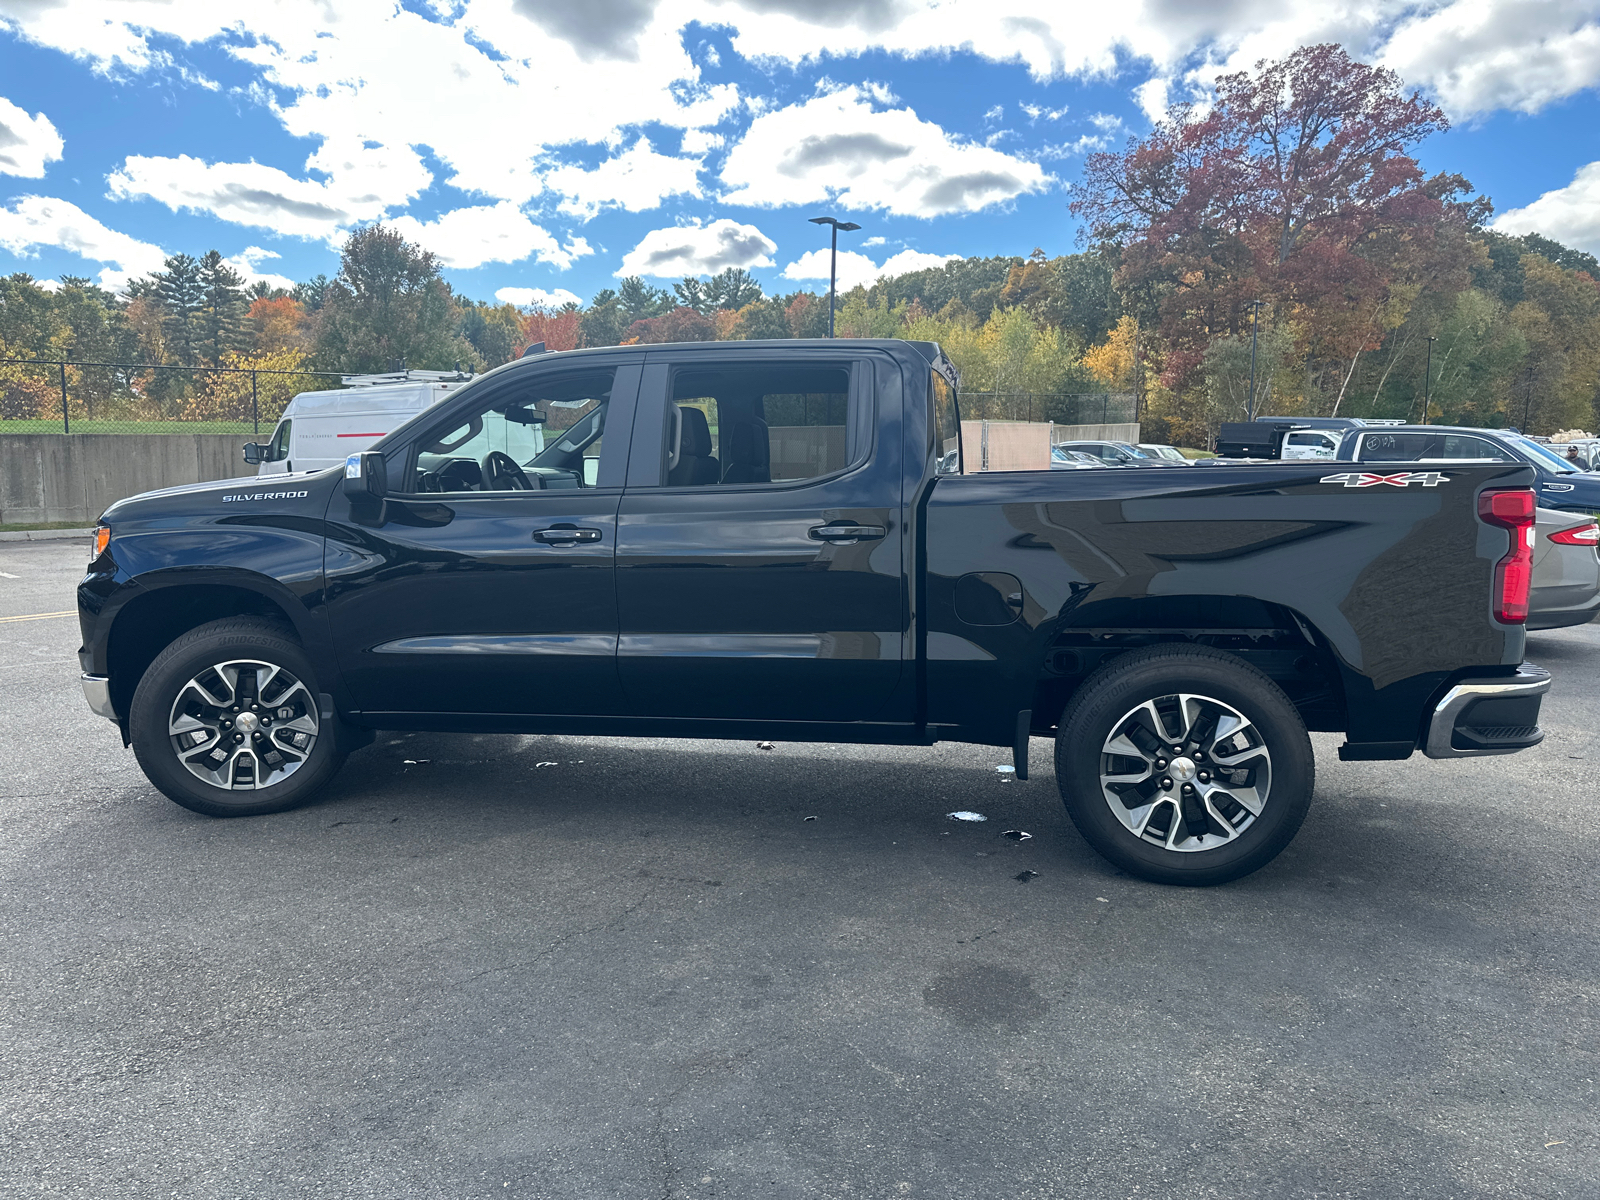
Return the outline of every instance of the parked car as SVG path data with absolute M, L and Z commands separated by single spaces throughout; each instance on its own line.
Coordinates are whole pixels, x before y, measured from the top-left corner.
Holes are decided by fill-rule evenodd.
M 1351 430 L 1344 435 L 1337 457 L 1342 460 L 1365 462 L 1401 462 L 1425 465 L 1476 462 L 1515 462 L 1529 465 L 1535 470 L 1535 485 L 1539 507 L 1586 514 L 1600 511 L 1600 476 L 1585 472 L 1572 465 L 1555 449 L 1512 431 L 1461 427 L 1425 426 L 1400 426 L 1388 428 Z
M 1576 521 L 1574 513 L 1540 508 L 1537 513 L 1527 629 L 1546 630 L 1586 623 L 1594 618 L 1600 606 L 1600 527 L 1593 518 Z
M 1056 445 L 1051 447 L 1051 470 L 1065 470 L 1095 468 L 1103 468 L 1108 464 L 1081 452 L 1069 449 L 1063 445 Z
M 1135 445 L 1135 448 L 1151 456 L 1185 465 L 1190 465 L 1191 461 L 1175 447 L 1165 444 L 1151 444 L 1141 443 Z
M 1217 884 L 1263 866 L 1291 841 L 1313 797 L 1312 730 L 1343 732 L 1342 759 L 1461 758 L 1534 746 L 1549 673 L 1524 663 L 1534 472 L 1521 461 L 1461 462 L 1414 474 L 1394 463 L 1383 487 L 1355 487 L 1324 463 L 1239 464 L 1226 471 L 964 472 L 956 371 L 934 343 L 845 339 L 606 347 L 519 359 L 469 382 L 336 469 L 275 480 L 210 482 L 122 500 L 105 511 L 79 591 L 82 685 L 92 711 L 114 722 L 150 781 L 181 806 L 221 817 L 277 812 L 312 800 L 352 750 L 383 730 L 759 739 L 922 745 L 948 740 L 1009 748 L 1017 779 L 1027 779 L 1032 736 L 1054 737 L 1055 775 L 1069 815 L 1090 844 L 1130 874 L 1170 883 Z M 498 448 L 543 416 L 546 447 L 526 457 Z
M 406 370 L 379 375 L 345 376 L 343 389 L 302 392 L 290 400 L 267 443 L 246 443 L 242 450 L 245 463 L 258 466 L 258 476 L 316 471 L 342 464 L 350 452 L 368 448 L 416 414 L 442 401 L 448 394 L 473 377 L 457 372 Z
M 1145 452 L 1128 443 L 1109 441 L 1084 440 L 1059 443 L 1057 445 L 1089 456 L 1108 466 L 1141 467 L 1172 467 L 1180 464 L 1171 462 L 1159 456 Z

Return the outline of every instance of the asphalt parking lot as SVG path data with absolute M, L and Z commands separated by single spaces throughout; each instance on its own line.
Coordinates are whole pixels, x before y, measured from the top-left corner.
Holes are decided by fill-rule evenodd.
M 1325 1197 L 1600 1196 L 1597 981 L 1600 970 L 1600 628 L 1532 635 L 1528 656 L 1557 673 L 1541 748 L 1482 762 L 1338 763 L 1335 736 L 1319 735 L 1317 801 L 1295 844 L 1262 873 L 1218 890 L 1165 889 L 1120 875 L 1087 849 L 1064 815 L 1041 740 L 1032 782 L 1004 782 L 996 750 L 950 745 L 926 750 L 536 737 L 388 736 L 353 756 L 320 805 L 280 816 L 217 822 L 179 809 L 145 782 L 111 726 L 86 711 L 76 679 L 74 616 L 0 622 L 0 1195 L 99 1197 Z M 68 611 L 86 553 L 76 543 L 0 544 L 0 618 Z M 984 824 L 950 823 L 953 808 L 986 813 Z

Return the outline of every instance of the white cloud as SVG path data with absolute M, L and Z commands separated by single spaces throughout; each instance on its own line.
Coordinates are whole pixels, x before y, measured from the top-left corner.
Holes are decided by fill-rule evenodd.
M 840 251 L 838 257 L 837 287 L 841 293 L 857 286 L 869 286 L 879 279 L 940 266 L 961 256 L 934 254 L 905 249 L 878 264 L 866 255 L 853 251 Z M 782 272 L 783 279 L 828 281 L 830 269 L 830 249 L 817 249 L 806 253 L 787 265 Z
M 282 258 L 279 253 L 250 245 L 238 254 L 223 260 L 243 277 L 246 287 L 262 281 L 271 287 L 289 290 L 295 286 L 295 281 L 285 276 L 259 270 L 259 264 L 265 261 Z
M 425 223 L 405 214 L 387 223 L 408 239 L 434 252 L 445 266 L 466 269 L 492 262 L 518 262 L 532 255 L 563 270 L 592 250 L 583 238 L 575 238 L 563 247 L 552 234 L 530 220 L 513 202 L 504 201 L 495 205 L 455 209 Z
M 729 153 L 722 172 L 725 202 L 763 206 L 831 202 L 848 209 L 881 209 L 898 214 L 926 217 L 978 210 L 1048 186 L 1053 180 L 1038 165 L 988 147 L 957 141 L 936 124 L 919 119 L 911 109 L 878 110 L 864 90 L 847 86 L 756 118 L 743 138 Z
M 31 116 L 23 109 L 4 97 L 0 97 L 0 173 L 30 178 L 44 177 L 46 163 L 61 160 L 64 145 L 63 140 L 51 121 L 42 111 Z
M 1420 7 L 1401 22 L 1383 51 L 1381 60 L 1411 82 L 1430 84 L 1448 110 L 1466 116 L 1506 108 L 1532 112 L 1595 84 L 1600 77 L 1600 31 L 1595 5 L 1584 0 L 1459 0 L 1438 7 Z
M 131 156 L 108 177 L 109 195 L 118 200 L 151 198 L 174 210 L 207 212 L 227 221 L 309 239 L 332 239 L 356 222 L 380 218 L 391 205 L 400 205 L 428 186 L 432 177 L 412 151 L 395 154 L 330 141 L 311 156 L 306 166 L 332 175 L 330 184 L 295 178 L 278 168 L 252 162 L 210 164 L 192 156 L 162 157 Z
M 1567 245 L 1593 253 L 1600 253 L 1600 161 L 1579 168 L 1571 183 L 1562 188 L 1547 192 L 1527 206 L 1506 211 L 1492 222 L 1492 227 L 1504 233 L 1515 235 L 1538 233 Z
M 557 310 L 568 304 L 582 304 L 580 298 L 569 290 L 559 288 L 549 291 L 539 288 L 515 287 L 502 287 L 495 292 L 495 298 L 505 303 L 542 310 Z
M 124 286 L 130 278 L 161 269 L 165 256 L 160 248 L 111 229 L 70 202 L 30 194 L 14 201 L 9 209 L 0 208 L 0 247 L 20 257 L 34 256 L 40 245 L 63 249 L 103 265 L 100 271 L 100 284 L 112 290 Z
M 755 227 L 724 218 L 703 225 L 697 222 L 651 231 L 623 258 L 621 266 L 614 274 L 618 277 L 637 275 L 661 278 L 676 278 L 688 275 L 713 275 L 731 267 L 764 267 L 773 265 L 772 255 L 777 246 Z
M 647 139 L 641 138 L 625 151 L 608 159 L 591 171 L 575 166 L 560 167 L 546 174 L 545 184 L 551 191 L 561 194 L 560 211 L 589 220 L 604 208 L 615 207 L 637 212 L 658 207 L 666 197 L 676 195 L 702 196 L 698 176 L 703 160 L 663 155 L 656 152 Z

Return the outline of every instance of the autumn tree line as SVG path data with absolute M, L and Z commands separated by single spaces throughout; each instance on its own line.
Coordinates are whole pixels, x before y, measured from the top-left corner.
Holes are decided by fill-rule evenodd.
M 1493 206 L 1458 174 L 1424 174 L 1414 155 L 1421 142 L 1448 125 L 1443 113 L 1387 70 L 1360 63 L 1327 44 L 1217 80 L 1209 104 L 1177 109 L 1146 136 L 1089 158 L 1070 207 L 1084 229 L 1075 253 L 967 258 L 856 288 L 839 296 L 835 330 L 840 337 L 907 337 L 941 342 L 962 373 L 963 392 L 1029 396 L 1034 419 L 1071 419 L 1065 398 L 1106 391 L 1132 396 L 1147 438 L 1205 447 L 1220 423 L 1253 412 L 1384 417 L 1549 432 L 1600 425 L 1600 262 L 1538 234 L 1514 238 L 1487 227 Z M 531 310 L 456 296 L 432 255 L 379 223 L 350 234 L 337 273 L 284 290 L 244 283 L 215 250 L 198 259 L 179 254 L 117 295 L 71 276 L 49 291 L 21 273 L 0 281 L 0 356 L 282 370 L 376 372 L 399 366 L 480 371 L 517 357 L 531 341 L 555 350 L 620 344 L 826 336 L 827 297 L 810 290 L 771 296 L 742 269 L 661 287 L 630 277 L 580 305 Z M 72 401 L 154 417 L 237 417 L 244 402 L 242 376 L 72 368 Z M 0 419 L 59 414 L 58 380 L 36 369 L 0 362 Z M 284 375 L 270 385 L 276 403 L 309 385 Z

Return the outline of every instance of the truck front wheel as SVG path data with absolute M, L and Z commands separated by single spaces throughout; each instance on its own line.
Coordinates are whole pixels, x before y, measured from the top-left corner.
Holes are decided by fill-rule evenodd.
M 344 756 L 333 720 L 322 718 L 313 667 L 298 642 L 281 625 L 258 618 L 231 618 L 211 622 L 181 636 L 159 654 L 138 683 L 130 710 L 130 737 L 139 765 L 154 785 L 175 802 L 195 812 L 213 816 L 244 816 L 284 811 L 304 803 L 338 771 Z
M 1059 724 L 1055 768 L 1065 807 L 1078 830 L 1100 854 L 1129 873 L 1154 882 L 1211 886 L 1238 878 L 1268 864 L 1294 837 L 1308 809 L 1314 785 L 1314 757 L 1305 727 L 1294 705 L 1269 678 L 1236 656 L 1196 645 L 1160 645 L 1130 652 L 1106 664 L 1072 698 Z

